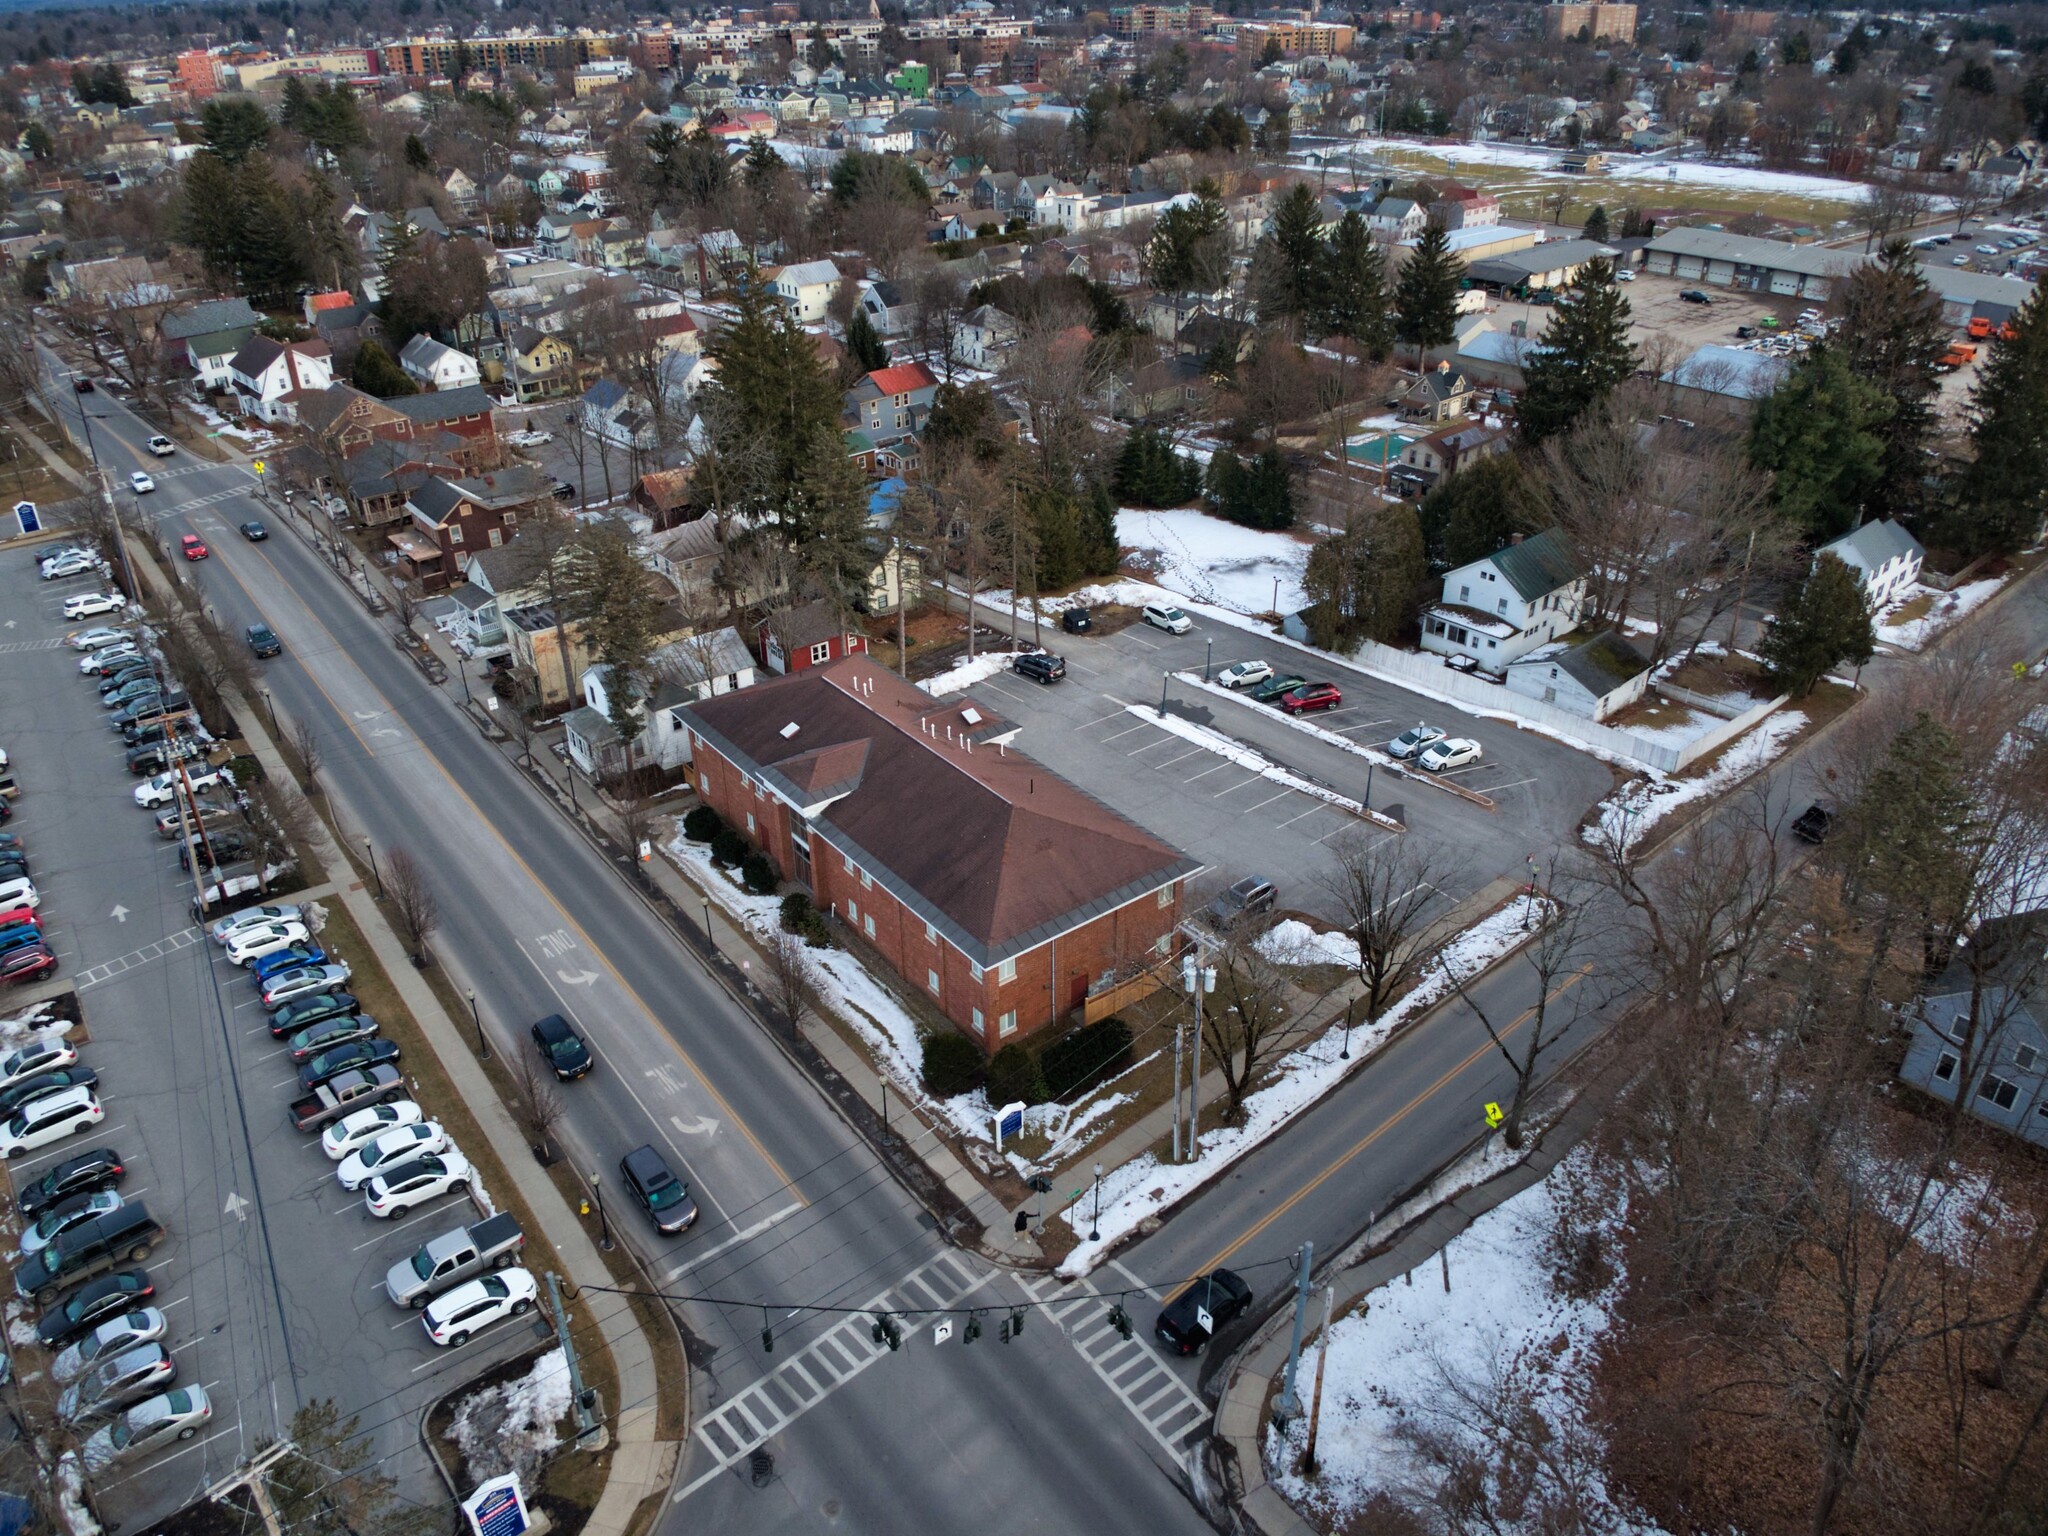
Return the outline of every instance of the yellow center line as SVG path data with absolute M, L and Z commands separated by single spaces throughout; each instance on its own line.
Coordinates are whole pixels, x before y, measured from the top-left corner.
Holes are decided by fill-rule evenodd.
M 1281 1204 L 1209 1260 L 1198 1266 L 1190 1277 L 1163 1300 L 1168 1305 L 1201 1277 L 1220 1267 L 1266 1229 L 1437 1094 L 1481 1058 L 1497 1049 L 1490 1038 L 1337 1158 Z M 1548 995 L 1546 1002 L 1555 1000 L 1589 974 L 1593 965 L 1589 961 Z M 1533 1004 L 1514 1019 L 1501 1034 L 1504 1040 L 1535 1014 L 1537 1008 Z
M 673 1051 L 784 1187 L 805 1206 L 811 1204 L 769 1151 L 626 979 L 576 919 L 497 828 L 431 750 L 420 754 L 468 806 L 482 825 L 532 882 L 535 888 L 655 1028 L 657 1037 Z M 364 740 L 348 716 L 302 661 L 301 669 L 359 741 Z M 319 631 L 336 655 L 347 656 L 337 639 L 301 600 L 307 623 Z M 364 686 L 391 713 L 396 714 L 389 699 L 356 667 Z M 224 564 L 223 568 L 261 612 L 263 606 L 235 571 Z M 265 552 L 248 551 L 271 569 L 290 591 L 287 581 Z M 374 758 L 376 753 L 363 741 L 365 751 Z

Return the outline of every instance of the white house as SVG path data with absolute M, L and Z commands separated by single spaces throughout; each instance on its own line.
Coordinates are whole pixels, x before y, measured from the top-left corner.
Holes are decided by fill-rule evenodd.
M 1820 548 L 1816 556 L 1831 554 L 1859 576 L 1868 608 L 1874 613 L 1898 599 L 1919 578 L 1925 553 L 1921 544 L 1895 520 L 1864 524 Z
M 324 393 L 332 384 L 332 359 L 326 343 L 319 341 L 281 343 L 261 334 L 249 337 L 229 364 L 229 383 L 244 413 L 273 424 L 297 422 L 298 403 L 305 395 Z
M 1648 660 L 1620 633 L 1605 631 L 1577 645 L 1564 640 L 1543 645 L 1507 666 L 1506 685 L 1508 690 L 1600 722 L 1642 697 L 1652 674 Z
M 1428 222 L 1427 209 L 1409 199 L 1388 197 L 1382 200 L 1367 217 L 1368 228 L 1378 240 L 1388 243 L 1401 243 L 1419 238 Z
M 737 630 L 727 627 L 674 641 L 649 655 L 652 698 L 644 699 L 635 712 L 644 723 L 631 746 L 635 765 L 654 764 L 671 772 L 691 762 L 690 735 L 676 712 L 683 706 L 750 686 L 756 679 L 756 663 Z M 623 770 L 627 756 L 609 719 L 608 668 L 598 663 L 587 668 L 580 679 L 586 706 L 567 717 L 569 749 L 587 773 L 608 774 Z
M 480 367 L 475 359 L 424 334 L 414 336 L 401 350 L 398 360 L 403 371 L 417 382 L 438 392 L 481 383 Z
M 1440 655 L 1472 657 L 1489 673 L 1504 674 L 1511 663 L 1574 629 L 1585 601 L 1585 580 L 1562 532 L 1554 528 L 1516 542 L 1444 575 L 1442 598 L 1423 609 L 1421 643 L 1424 650 Z
M 956 327 L 950 350 L 955 361 L 966 366 L 986 370 L 999 370 L 1018 337 L 1019 328 L 1015 320 L 1005 312 L 991 305 L 981 305 L 965 315 Z
M 867 316 L 870 323 L 878 333 L 887 336 L 901 335 L 910 330 L 915 321 L 915 306 L 895 283 L 885 280 L 864 280 L 860 284 L 861 291 L 856 307 Z
M 794 311 L 800 321 L 815 321 L 825 318 L 831 301 L 842 281 L 842 275 L 830 260 L 818 260 L 769 268 L 763 274 L 775 294 Z

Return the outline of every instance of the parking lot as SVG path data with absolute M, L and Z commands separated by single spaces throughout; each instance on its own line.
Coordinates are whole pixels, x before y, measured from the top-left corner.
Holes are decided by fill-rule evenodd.
M 1401 776 L 1373 766 L 1369 804 L 1441 846 L 1458 873 L 1441 883 L 1443 900 L 1454 903 L 1501 875 L 1513 876 L 1531 855 L 1547 865 L 1553 847 L 1576 842 L 1578 821 L 1613 784 L 1613 770 L 1559 742 L 1500 722 L 1477 719 L 1293 646 L 1199 616 L 1190 632 L 1179 637 L 1141 624 L 1099 635 L 1048 634 L 1047 643 L 1069 663 L 1066 681 L 1045 687 L 1008 673 L 978 684 L 970 693 L 1023 727 L 1015 745 L 1149 830 L 1211 866 L 1216 884 L 1254 873 L 1275 880 L 1280 904 L 1334 920 L 1338 908 L 1320 880 L 1333 867 L 1332 842 L 1369 823 L 1309 791 L 1274 781 L 1156 723 L 1163 682 L 1171 714 L 1249 745 L 1270 762 L 1352 801 L 1366 800 L 1369 760 L 1298 729 L 1266 705 L 1193 687 L 1170 676 L 1252 659 L 1342 687 L 1342 704 L 1311 719 L 1315 727 L 1358 744 L 1379 746 L 1421 719 L 1481 743 L 1485 757 L 1451 777 L 1496 802 L 1492 811 L 1457 796 L 1418 774 Z
M 414 1313 L 397 1310 L 378 1289 L 387 1269 L 430 1237 L 475 1217 L 460 1195 L 382 1222 L 339 1185 L 316 1137 L 290 1127 L 284 1109 L 302 1091 L 285 1043 L 273 1039 L 251 980 L 193 923 L 191 878 L 134 799 L 118 736 L 64 637 L 61 602 L 89 580 L 40 582 L 31 549 L 0 556 L 0 598 L 14 619 L 0 676 L 0 735 L 23 789 L 8 827 L 23 838 L 62 978 L 76 985 L 88 1035 L 80 1056 L 97 1074 L 106 1119 L 97 1127 L 9 1164 L 14 1190 L 65 1158 L 99 1145 L 116 1148 L 128 1170 L 119 1193 L 146 1206 L 168 1234 L 146 1265 L 182 1385 L 205 1386 L 214 1414 L 200 1435 L 111 1473 L 95 1485 L 106 1517 L 127 1527 L 172 1511 L 245 1458 L 259 1441 L 286 1433 L 299 1406 L 327 1396 L 362 1420 L 405 1493 L 432 1500 L 440 1494 L 414 1428 L 420 1407 L 448 1386 L 531 1341 L 525 1326 L 508 1324 L 458 1351 L 433 1348 Z M 48 1365 L 13 1327 L 17 1370 L 32 1389 Z M 11 1303 L 10 1321 L 33 1323 L 34 1309 Z

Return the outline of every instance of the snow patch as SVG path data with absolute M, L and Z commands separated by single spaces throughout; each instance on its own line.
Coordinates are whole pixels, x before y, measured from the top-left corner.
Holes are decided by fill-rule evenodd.
M 918 683 L 919 688 L 935 698 L 956 693 L 1008 671 L 1019 651 L 1004 650 L 987 652 L 961 660 L 948 670 Z
M 1796 710 L 1780 709 L 1726 748 L 1710 772 L 1692 778 L 1670 778 L 1655 774 L 1630 782 L 1600 803 L 1596 820 L 1582 830 L 1583 840 L 1596 847 L 1632 848 L 1663 818 L 1685 804 L 1720 793 L 1781 756 L 1808 719 Z
M 1296 919 L 1286 919 L 1272 926 L 1256 940 L 1255 947 L 1268 958 L 1280 963 L 1301 965 L 1326 964 L 1355 968 L 1360 961 L 1357 941 L 1341 933 L 1321 932 Z
M 1370 816 L 1375 821 L 1383 819 L 1365 812 L 1361 802 L 1338 793 L 1273 763 L 1255 750 L 1229 737 L 1173 715 L 1161 716 L 1151 705 L 1125 705 L 1127 711 L 1170 734 L 1205 748 L 1241 768 L 1360 816 Z
M 1299 610 L 1306 602 L 1301 585 L 1308 558 L 1308 546 L 1288 534 L 1244 528 L 1196 510 L 1157 511 L 1124 507 L 1116 514 L 1119 545 L 1151 559 L 1162 581 L 1196 599 L 1244 614 L 1287 613 Z
M 1671 159 L 1609 155 L 1601 180 L 1620 183 L 1647 182 L 1659 185 L 1801 196 L 1821 201 L 1858 202 L 1867 194 L 1863 183 L 1796 173 L 1769 171 L 1751 167 Z M 1534 147 L 1477 141 L 1454 143 L 1368 136 L 1344 142 L 1362 151 L 1397 151 L 1420 152 L 1448 160 L 1458 166 L 1488 165 L 1562 177 L 1568 174 L 1556 170 L 1557 152 Z M 1297 151 L 1295 158 L 1306 165 L 1305 151 Z
M 459 1402 L 444 1437 L 461 1449 L 469 1474 L 480 1481 L 515 1471 L 530 1475 L 565 1438 L 564 1421 L 572 1411 L 573 1395 L 565 1355 L 559 1347 L 540 1356 L 524 1377 L 467 1396 Z
M 79 1454 L 73 1451 L 65 1451 L 57 1461 L 56 1478 L 59 1514 L 71 1536 L 102 1536 L 103 1528 L 93 1517 L 86 1504 L 83 1486 L 83 1472 Z
M 1916 582 L 1876 618 L 1873 625 L 1876 639 L 1881 643 L 1910 651 L 1917 651 L 1984 603 L 2005 584 L 2005 577 L 1975 581 L 1948 593 Z M 1927 611 L 1917 619 L 1889 622 L 1886 617 L 1923 598 L 1930 602 Z

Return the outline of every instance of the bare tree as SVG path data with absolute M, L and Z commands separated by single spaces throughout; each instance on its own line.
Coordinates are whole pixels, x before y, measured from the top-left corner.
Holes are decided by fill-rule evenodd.
M 545 1164 L 553 1162 L 559 1156 L 554 1133 L 566 1113 L 554 1074 L 533 1051 L 519 1050 L 506 1059 L 511 1082 L 510 1111 L 538 1160 Z
M 1424 942 L 1424 918 L 1431 904 L 1461 871 L 1453 857 L 1422 836 L 1384 833 L 1361 828 L 1349 832 L 1330 843 L 1335 864 L 1319 878 L 1340 914 L 1346 935 L 1358 946 L 1354 967 L 1364 993 L 1365 1022 L 1375 1020 L 1428 963 L 1433 949 Z
M 308 794 L 318 792 L 317 772 L 321 762 L 321 740 L 318 730 L 309 718 L 300 717 L 293 720 L 290 733 L 290 745 L 304 776 L 304 788 Z
M 386 854 L 383 885 L 391 904 L 394 919 L 416 966 L 423 967 L 428 963 L 427 941 L 440 924 L 438 901 L 424 867 L 406 848 L 396 847 Z
M 1216 970 L 1215 989 L 1204 998 L 1201 1041 L 1208 1055 L 1204 1067 L 1213 1066 L 1223 1076 L 1230 1117 L 1241 1118 L 1246 1097 L 1263 1069 L 1302 1040 L 1321 1020 L 1312 1020 L 1314 1006 L 1301 1006 L 1288 966 L 1289 957 L 1260 944 L 1250 925 L 1234 925 L 1220 944 L 1206 951 L 1203 959 Z
M 268 781 L 261 781 L 252 788 L 252 807 L 246 819 L 251 852 L 262 891 L 268 894 L 271 869 L 300 863 L 300 853 L 319 835 L 321 824 L 309 801 Z
M 416 625 L 423 606 L 422 594 L 411 582 L 397 578 L 392 584 L 395 608 L 403 632 L 408 635 L 416 635 Z
M 778 930 L 771 936 L 768 959 L 771 1001 L 791 1034 L 797 1032 L 806 1013 L 814 1007 L 817 990 L 817 975 L 803 940 L 796 935 Z

